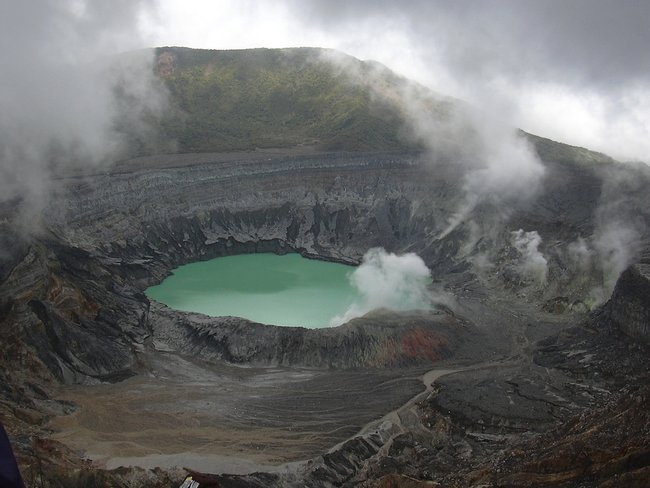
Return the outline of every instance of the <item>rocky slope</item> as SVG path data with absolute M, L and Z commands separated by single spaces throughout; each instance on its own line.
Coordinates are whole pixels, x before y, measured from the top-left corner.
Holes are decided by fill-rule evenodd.
M 30 482 L 47 486 L 169 486 L 183 475 L 175 470 L 100 469 L 81 459 L 83 455 L 50 438 L 50 419 L 75 412 L 75 404 L 60 397 L 61 385 L 105 386 L 128 379 L 174 375 L 170 369 L 153 368 L 172 355 L 179 364 L 193 357 L 203 367 L 309 368 L 322 373 L 343 370 L 359 383 L 377 368 L 392 375 L 376 391 L 405 376 L 403 394 L 416 395 L 402 407 L 372 410 L 387 416 L 363 427 L 360 418 L 327 436 L 336 444 L 330 451 L 278 473 L 211 477 L 222 486 L 598 486 L 620 479 L 639 481 L 647 470 L 647 418 L 631 407 L 647 397 L 648 263 L 641 257 L 650 229 L 649 170 L 644 166 L 622 166 L 601 155 L 524 134 L 544 162 L 539 194 L 505 203 L 497 198 L 481 200 L 452 229 L 449 222 L 467 205 L 468 168 L 398 139 L 404 109 L 390 97 L 379 113 L 372 110 L 370 93 L 310 59 L 309 52 L 273 53 L 272 62 L 259 64 L 260 51 L 238 60 L 231 54 L 162 49 L 157 67 L 175 97 L 176 109 L 161 126 L 187 150 L 250 149 L 239 153 L 170 154 L 125 160 L 101 174 L 62 177 L 53 182 L 53 197 L 37 222 L 24 220 L 26 203 L 18 200 L 0 204 L 0 416 L 11 436 Z M 148 300 L 143 291 L 183 263 L 232 254 L 256 252 L 300 252 L 303 256 L 356 264 L 369 248 L 379 246 L 393 252 L 417 252 L 433 273 L 431 292 L 440 304 L 435 313 L 398 314 L 380 310 L 335 329 L 277 328 L 233 318 L 214 318 L 172 311 Z M 257 118 L 243 146 L 237 118 L 254 106 L 270 108 L 291 98 L 286 92 L 261 89 L 252 105 L 233 95 L 239 78 L 267 80 L 260 86 L 287 87 L 286 78 L 278 78 L 277 63 L 311 82 L 301 88 L 294 111 Z M 191 129 L 208 125 L 213 114 L 199 112 L 196 104 L 225 79 L 231 82 L 221 87 L 233 100 L 218 131 Z M 254 151 L 255 146 L 310 144 L 308 149 Z M 330 87 L 314 111 L 306 110 L 321 86 Z M 347 395 L 334 410 L 354 409 L 358 397 Z M 384 88 L 394 95 L 403 81 L 388 76 Z M 618 415 L 639 427 L 638 433 L 612 420 Z M 325 148 L 376 149 L 368 152 L 324 152 Z M 536 450 L 530 445 L 541 440 L 558 452 Z M 274 400 L 291 412 L 294 396 Z M 621 271 L 636 260 L 620 277 L 610 301 L 601 309 Z M 528 260 L 543 268 L 543 274 L 531 275 Z M 266 417 L 259 422 L 265 428 L 277 421 Z M 235 425 L 253 428 L 233 414 Z M 183 414 L 162 414 L 175 423 Z M 331 109 L 318 125 L 324 104 Z M 231 123 L 239 136 L 226 137 Z M 306 405 L 314 399 L 301 397 L 295 404 Z
M 193 165 L 187 156 L 179 156 L 177 167 L 139 169 L 135 160 L 130 171 L 60 181 L 60 197 L 47 212 L 45 232 L 22 241 L 7 231 L 4 238 L 18 243 L 3 262 L 3 356 L 22 365 L 15 374 L 4 370 L 3 417 L 18 432 L 37 431 L 45 418 L 71 409 L 68 404 L 51 400 L 49 392 L 56 383 L 118 381 L 141 371 L 140 353 L 157 347 L 215 362 L 318 367 L 400 367 L 497 361 L 494 369 L 482 367 L 441 380 L 421 418 L 441 418 L 445 429 L 479 432 L 452 444 L 446 458 L 453 466 L 466 442 L 480 446 L 472 451 L 478 460 L 501 446 L 500 436 L 544 429 L 603 400 L 600 395 L 571 390 L 566 371 L 556 361 L 528 363 L 537 341 L 568 322 L 572 316 L 545 315 L 540 307 L 549 300 L 565 297 L 567 302 L 584 300 L 585 287 L 598 285 L 599 271 L 582 276 L 581 286 L 570 285 L 573 270 L 563 260 L 563 248 L 594 228 L 602 180 L 597 169 L 548 162 L 549 177 L 564 184 L 554 185 L 531 206 L 518 210 L 490 244 L 497 273 L 481 274 L 463 247 L 470 230 L 462 227 L 442 240 L 435 239 L 459 201 L 460 175 L 451 168 L 430 168 L 414 153 L 342 154 L 259 159 L 242 156 L 236 159 Z M 149 302 L 141 291 L 165 277 L 173 267 L 186 262 L 242 252 L 300 252 L 304 255 L 354 263 L 371 246 L 419 252 L 438 279 L 456 296 L 454 312 L 410 317 L 382 313 L 331 330 L 286 329 L 175 312 Z M 320 487 L 358 480 L 361 472 L 373 479 L 401 470 L 401 459 L 387 465 L 382 459 L 399 446 L 407 454 L 422 427 L 417 416 L 396 431 L 388 424 L 367 437 L 352 441 L 292 478 Z M 551 285 L 540 290 L 517 273 L 517 256 L 511 249 L 510 232 L 523 225 L 541 232 L 550 268 Z M 643 329 L 637 271 L 642 264 L 625 272 L 609 307 L 611 317 L 629 333 Z M 445 471 L 427 456 L 410 475 Z M 27 452 L 39 452 L 27 436 L 16 444 Z M 595 344 L 581 353 L 584 360 L 596 348 Z M 567 343 L 559 349 L 570 352 L 575 347 Z M 373 459 L 386 467 L 376 472 Z M 510 303 L 518 293 L 521 306 Z M 75 472 L 83 465 L 69 461 Z

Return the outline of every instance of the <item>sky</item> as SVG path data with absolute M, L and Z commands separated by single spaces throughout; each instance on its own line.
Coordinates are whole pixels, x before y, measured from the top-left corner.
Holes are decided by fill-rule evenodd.
M 5 165 L 20 148 L 44 146 L 52 134 L 73 144 L 78 133 L 95 148 L 105 142 L 106 127 L 112 112 L 106 92 L 110 88 L 95 75 L 68 68 L 89 65 L 115 53 L 148 47 L 170 45 L 217 49 L 307 46 L 336 48 L 361 59 L 373 59 L 439 93 L 460 98 L 514 126 L 550 138 L 602 151 L 623 160 L 650 160 L 650 0 L 362 0 L 111 0 L 25 0 L 18 2 L 0 1 L 0 64 L 11 69 L 0 69 L 0 159 Z M 42 169 L 37 163 L 24 166 L 24 174 Z M 22 140 L 22 145 L 5 144 L 17 138 Z
M 138 22 L 141 38 L 155 45 L 175 45 L 219 49 L 267 47 L 316 46 L 338 49 L 359 58 L 376 60 L 440 93 L 467 100 L 480 109 L 499 114 L 507 122 L 540 135 L 602 151 L 624 160 L 650 160 L 650 22 L 650 2 L 643 0 L 395 0 L 283 0 L 267 1 L 227 0 L 160 0 L 146 3 Z

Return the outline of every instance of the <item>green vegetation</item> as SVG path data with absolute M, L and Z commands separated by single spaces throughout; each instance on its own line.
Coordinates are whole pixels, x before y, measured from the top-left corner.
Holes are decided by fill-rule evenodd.
M 220 152 L 305 146 L 320 150 L 417 150 L 426 146 L 410 129 L 411 118 L 407 111 L 435 120 L 444 119 L 450 111 L 462 106 L 461 102 L 442 97 L 424 87 L 398 76 L 379 63 L 362 61 L 335 51 L 315 48 L 261 49 L 219 51 L 171 47 L 155 49 L 155 71 L 168 90 L 170 105 L 163 115 L 151 116 L 150 126 L 156 128 L 142 137 L 127 117 L 121 118 L 121 129 L 127 140 L 130 156 L 166 152 Z M 604 163 L 612 160 L 605 155 L 522 132 L 533 144 L 542 159 L 583 164 Z M 122 102 L 127 106 L 131 102 L 125 98 Z
M 604 154 L 586 149 L 581 147 L 560 143 L 553 140 L 522 132 L 533 144 L 540 158 L 547 161 L 554 161 L 562 163 L 570 163 L 584 165 L 590 165 L 614 162 L 612 158 Z
M 399 135 L 401 125 L 398 107 L 388 102 L 375 99 L 363 80 L 373 66 L 346 56 L 342 61 L 353 70 L 341 69 L 326 59 L 328 51 L 308 48 L 290 49 L 260 49 L 233 51 L 213 51 L 182 48 L 159 48 L 156 53 L 158 73 L 165 81 L 170 92 L 173 105 L 171 113 L 161 122 L 165 136 L 178 142 L 180 152 L 200 152 L 245 150 L 257 148 L 314 145 L 323 150 L 337 150 L 399 149 L 409 146 Z M 391 82 L 396 83 L 400 80 L 395 76 Z

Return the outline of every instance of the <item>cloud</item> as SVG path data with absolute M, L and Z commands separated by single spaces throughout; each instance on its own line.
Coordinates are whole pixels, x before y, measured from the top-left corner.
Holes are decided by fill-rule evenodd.
M 453 71 L 479 80 L 494 77 L 501 73 L 511 79 L 562 80 L 607 88 L 625 83 L 647 80 L 650 69 L 650 62 L 645 54 L 650 37 L 646 21 L 650 14 L 650 5 L 636 0 L 623 0 L 614 4 L 606 0 L 575 0 L 561 4 L 542 2 L 460 0 L 453 2 L 442 0 L 412 0 L 398 4 L 388 1 L 359 1 L 327 0 L 303 2 L 295 0 L 287 2 L 298 19 L 331 32 L 336 32 L 361 26 L 347 35 L 365 36 L 364 28 L 381 27 L 409 32 L 411 40 L 419 42 L 421 52 L 431 60 L 440 60 Z M 419 49 L 413 41 L 412 48 Z
M 396 311 L 427 309 L 431 308 L 431 301 L 427 286 L 430 280 L 430 271 L 420 257 L 413 253 L 398 255 L 386 252 L 383 248 L 372 248 L 364 255 L 361 265 L 350 275 L 350 283 L 357 289 L 360 299 L 352 305 L 343 315 L 335 317 L 331 320 L 331 325 L 340 325 L 356 317 L 360 317 L 375 309 L 384 308 Z
M 570 2 L 524 2 L 517 0 L 482 1 L 476 0 L 412 0 L 398 3 L 385 0 L 361 0 L 353 2 L 338 0 L 285 1 L 266 3 L 243 1 L 198 1 L 166 0 L 160 2 L 160 10 L 165 13 L 149 23 L 159 43 L 190 44 L 194 47 L 218 48 L 316 46 L 336 48 L 363 59 L 375 59 L 395 70 L 442 93 L 461 98 L 515 126 L 569 143 L 588 146 L 624 159 L 649 160 L 650 110 L 645 110 L 650 94 L 650 58 L 646 54 L 650 39 L 647 20 L 650 16 L 650 3 L 636 0 L 574 0 Z
M 620 160 L 638 160 L 650 162 L 650 118 L 650 91 L 647 85 L 640 84 L 627 86 L 625 90 L 615 89 L 606 95 L 586 86 L 578 94 L 576 89 L 554 83 L 530 84 L 521 95 L 527 105 L 519 111 L 520 126 L 530 130 L 534 128 L 537 132 L 556 140 L 566 140 L 568 136 L 576 143 L 594 150 L 606 153 Z
M 153 2 L 121 0 L 114 2 L 95 2 L 80 0 L 64 0 L 55 2 L 4 2 L 0 12 L 0 40 L 4 47 L 0 52 L 0 137 L 0 200 L 21 198 L 35 214 L 45 205 L 49 196 L 48 182 L 52 174 L 63 167 L 97 165 L 120 148 L 122 142 L 115 128 L 118 107 L 114 90 L 118 84 L 122 94 L 131 98 L 127 117 L 138 119 L 138 113 L 154 110 L 161 102 L 153 80 L 153 71 L 142 67 L 151 66 L 151 52 L 143 52 L 117 64 L 112 56 L 120 52 L 142 46 L 143 41 L 138 25 L 143 9 L 153 7 Z

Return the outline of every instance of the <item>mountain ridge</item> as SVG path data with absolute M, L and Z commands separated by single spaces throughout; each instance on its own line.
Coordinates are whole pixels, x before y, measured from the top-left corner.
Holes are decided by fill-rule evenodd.
M 412 130 L 409 110 L 422 109 L 434 118 L 445 118 L 453 111 L 467 106 L 464 102 L 435 92 L 394 72 L 377 61 L 358 59 L 333 49 L 312 47 L 217 50 L 166 46 L 152 49 L 154 74 L 163 81 L 168 97 L 168 107 L 153 122 L 159 127 L 152 138 L 133 137 L 126 127 L 117 126 L 130 144 L 126 157 L 169 153 L 209 153 L 304 147 L 319 151 L 344 151 L 427 150 L 426 142 Z M 533 146 L 541 159 L 569 162 L 593 163 L 614 162 L 607 155 L 526 132 L 519 131 Z

